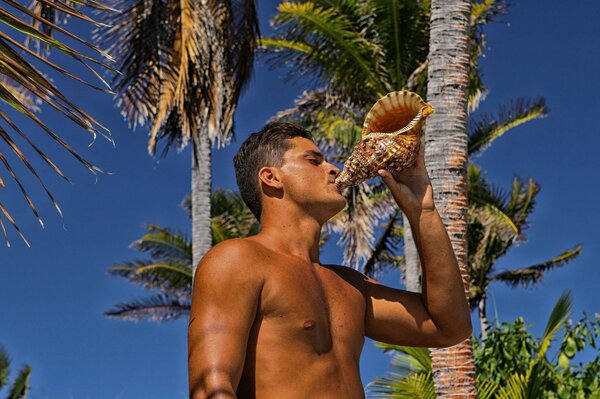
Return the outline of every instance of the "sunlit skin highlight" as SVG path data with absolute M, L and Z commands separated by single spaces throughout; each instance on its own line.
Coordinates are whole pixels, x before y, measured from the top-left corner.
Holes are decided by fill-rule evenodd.
M 319 260 L 319 240 L 323 224 L 346 206 L 345 200 L 333 182 L 340 171 L 336 166 L 327 162 L 315 143 L 305 138 L 294 138 L 281 167 L 266 166 L 260 169 L 257 176 L 262 194 L 261 231 L 257 236 L 226 241 L 214 247 L 201 261 L 195 278 L 188 340 L 189 358 L 190 396 L 194 398 L 365 398 L 359 371 L 359 362 L 365 336 L 392 344 L 435 347 L 452 345 L 461 341 L 471 333 L 469 312 L 455 258 L 446 232 L 433 202 L 431 187 L 421 152 L 414 168 L 394 176 L 381 170 L 381 175 L 399 206 L 409 217 L 423 266 L 423 295 L 384 286 L 348 267 L 321 264 Z

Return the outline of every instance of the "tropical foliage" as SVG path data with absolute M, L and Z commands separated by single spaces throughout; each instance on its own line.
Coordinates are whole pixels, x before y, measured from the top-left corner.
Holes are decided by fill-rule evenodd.
M 269 54 L 268 62 L 272 67 L 289 66 L 289 77 L 308 80 L 314 88 L 306 91 L 297 99 L 294 107 L 278 114 L 274 119 L 295 119 L 312 131 L 331 161 L 340 162 L 346 158 L 353 146 L 360 138 L 362 119 L 375 100 L 390 91 L 406 87 L 408 81 L 419 82 L 412 85 L 412 89 L 423 94 L 425 76 L 423 64 L 426 60 L 428 48 L 429 1 L 322 1 L 282 2 L 273 21 L 278 33 L 275 37 L 261 39 L 262 49 Z M 361 261 L 369 274 L 378 271 L 389 260 L 402 261 L 395 251 L 400 238 L 401 224 L 388 193 L 380 183 L 366 184 L 348 189 L 346 195 L 348 207 L 328 224 L 329 231 L 339 234 L 345 262 L 359 268 Z M 387 240 L 376 240 L 378 221 L 394 237 Z M 383 250 L 376 258 L 372 256 L 373 246 Z
M 76 2 L 34 1 L 27 7 L 17 0 L 2 0 L 3 5 L 0 9 L 0 99 L 3 106 L 0 110 L 0 136 L 6 148 L 0 151 L 0 159 L 6 171 L 12 178 L 39 223 L 44 226 L 42 219 L 19 174 L 19 168 L 23 167 L 41 186 L 59 214 L 62 215 L 59 205 L 43 181 L 29 152 L 36 155 L 53 171 L 65 180 L 70 181 L 58 165 L 46 155 L 50 148 L 24 128 L 26 122 L 16 117 L 20 114 L 24 116 L 26 121 L 38 126 L 53 144 L 66 151 L 94 174 L 101 170 L 80 155 L 37 115 L 43 104 L 59 112 L 88 133 L 93 141 L 99 135 L 112 142 L 107 129 L 100 123 L 63 94 L 59 88 L 42 70 L 54 70 L 94 89 L 110 93 L 108 85 L 94 69 L 94 65 L 106 70 L 115 69 L 73 47 L 76 42 L 91 49 L 95 54 L 110 59 L 106 53 L 59 25 L 68 18 L 75 18 L 95 26 L 102 25 L 79 10 L 79 8 L 93 9 L 104 14 L 113 10 L 94 0 L 81 0 Z M 52 48 L 75 60 L 99 79 L 104 87 L 95 85 L 79 77 L 48 58 Z M 0 224 L 8 245 L 10 245 L 4 219 L 10 223 L 28 246 L 27 240 L 8 210 L 0 201 Z M 74 44 L 52 38 L 54 32 L 60 32 Z M 0 176 L 0 186 L 6 187 L 7 182 Z M 14 161 L 8 154 L 15 156 Z M 33 65 L 42 65 L 41 69 Z
M 415 91 L 424 97 L 427 79 L 429 22 L 429 1 L 316 1 L 302 2 L 282 2 L 273 21 L 278 33 L 275 37 L 262 39 L 262 50 L 268 54 L 268 63 L 273 67 L 284 66 L 289 68 L 289 78 L 297 80 L 304 78 L 315 88 L 305 91 L 295 102 L 295 106 L 278 114 L 274 119 L 293 119 L 299 121 L 316 135 L 320 145 L 327 153 L 329 159 L 340 162 L 345 160 L 353 146 L 360 138 L 362 121 L 375 99 L 389 91 L 405 88 Z M 340 234 L 339 244 L 344 248 L 344 262 L 372 274 L 389 265 L 402 267 L 403 257 L 399 256 L 403 219 L 395 211 L 386 189 L 378 182 L 370 182 L 347 191 L 348 207 L 328 224 L 330 231 Z M 485 46 L 483 26 L 505 12 L 506 4 L 502 0 L 474 4 L 471 17 L 471 36 L 474 43 L 469 80 L 469 105 L 473 111 L 487 92 L 481 77 L 478 62 Z M 472 153 L 488 145 L 510 128 L 545 114 L 543 100 L 529 102 L 521 101 L 519 109 L 511 105 L 505 108 L 499 118 L 486 117 L 472 123 L 475 142 L 470 147 Z
M 598 351 L 597 340 L 600 335 L 600 314 L 592 318 L 585 315 L 577 322 L 570 320 L 571 296 L 565 293 L 557 302 L 546 324 L 543 335 L 540 339 L 535 339 L 528 331 L 523 318 L 518 318 L 512 323 L 504 323 L 491 327 L 486 339 L 474 341 L 474 351 L 477 374 L 478 398 L 530 399 L 545 398 L 600 398 L 600 355 Z M 378 378 L 367 387 L 370 398 L 435 398 L 431 373 L 431 362 L 426 348 L 413 348 L 379 344 L 384 350 L 396 352 L 392 362 L 392 372 L 386 377 Z M 590 348 L 597 353 L 595 358 L 587 363 L 574 364 L 574 359 L 584 348 Z M 560 344 L 550 352 L 553 341 Z
M 148 259 L 140 259 L 112 266 L 108 270 L 109 274 L 123 278 L 147 290 L 158 291 L 156 295 L 119 304 L 104 314 L 111 317 L 135 321 L 146 319 L 162 322 L 168 320 L 175 319 L 188 314 L 190 306 L 192 283 L 192 246 L 190 240 L 183 232 L 148 224 L 146 234 L 131 244 L 132 248 L 148 255 Z M 211 219 L 212 241 L 213 246 L 226 239 L 250 236 L 258 232 L 258 223 L 239 195 L 230 191 L 216 190 L 211 197 L 213 215 Z M 191 200 L 189 196 L 181 204 L 191 219 Z
M 97 43 L 113 55 L 122 73 L 114 76 L 113 83 L 117 92 L 116 99 L 122 113 L 133 129 L 138 125 L 149 125 L 149 153 L 155 155 L 158 141 L 162 140 L 165 144 L 163 155 L 173 146 L 180 150 L 192 141 L 192 210 L 193 264 L 197 265 L 201 257 L 210 247 L 211 146 L 229 143 L 233 133 L 233 117 L 240 94 L 250 80 L 258 29 L 257 13 L 254 0 L 217 1 L 219 0 L 168 2 L 157 0 L 111 0 L 111 4 L 122 12 L 106 17 L 107 26 L 99 28 L 94 36 Z
M 32 371 L 31 367 L 27 365 L 23 365 L 19 370 L 15 378 L 10 387 L 6 396 L 7 399 L 25 399 L 30 388 L 29 384 L 30 376 Z M 10 373 L 10 359 L 5 349 L 0 346 L 0 391 L 8 384 Z
M 545 272 L 565 265 L 581 254 L 582 246 L 578 245 L 548 260 L 533 265 L 498 272 L 495 267 L 496 262 L 514 245 L 525 240 L 524 230 L 530 226 L 529 218 L 534 209 L 536 197 L 541 187 L 531 178 L 526 183 L 516 176 L 513 180 L 511 190 L 507 192 L 500 188 L 489 184 L 481 170 L 472 163 L 468 170 L 469 205 L 467 238 L 468 242 L 468 272 L 470 287 L 468 295 L 471 308 L 478 310 L 482 333 L 485 337 L 487 325 L 486 307 L 487 291 L 492 282 L 501 282 L 512 287 L 529 287 L 540 283 Z

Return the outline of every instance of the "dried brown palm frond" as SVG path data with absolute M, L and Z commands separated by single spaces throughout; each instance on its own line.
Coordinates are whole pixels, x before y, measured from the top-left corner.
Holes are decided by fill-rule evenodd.
M 100 27 L 96 31 L 93 38 L 114 56 L 124 74 L 115 77 L 114 82 L 119 107 L 131 126 L 148 125 L 150 129 L 148 148 L 151 154 L 155 154 L 158 141 L 166 139 L 166 151 L 174 144 L 180 149 L 191 141 L 196 145 L 199 134 L 206 134 L 215 145 L 226 144 L 232 136 L 233 116 L 239 96 L 249 79 L 258 35 L 255 3 L 249 0 L 228 2 L 184 0 L 180 2 L 168 2 L 164 0 L 113 0 L 112 5 L 123 10 L 119 15 L 108 15 L 105 21 L 110 23 L 111 27 Z
M 81 156 L 36 115 L 42 104 L 51 107 L 91 134 L 93 141 L 99 135 L 112 142 L 108 129 L 66 97 L 42 72 L 32 64 L 32 60 L 40 61 L 42 66 L 49 67 L 79 82 L 98 90 L 111 93 L 108 86 L 94 67 L 115 71 L 111 66 L 74 48 L 65 42 L 52 37 L 53 31 L 58 31 L 70 39 L 87 47 L 102 57 L 109 58 L 103 51 L 59 25 L 61 16 L 68 15 L 96 25 L 100 24 L 78 10 L 73 4 L 90 7 L 105 12 L 111 10 L 100 3 L 92 1 L 78 1 L 74 3 L 66 3 L 50 0 L 38 0 L 26 6 L 15 0 L 1 0 L 5 6 L 0 8 L 0 20 L 8 29 L 0 30 L 0 101 L 9 108 L 15 110 L 34 122 L 56 143 L 68 152 L 93 173 L 102 171 Z M 59 214 L 61 214 L 59 206 L 29 159 L 23 145 L 38 154 L 47 165 L 60 176 L 69 181 L 61 170 L 30 137 L 31 135 L 23 131 L 4 109 L 0 111 L 0 139 L 40 184 L 49 197 Z M 51 48 L 59 51 L 78 61 L 101 81 L 105 87 L 99 87 L 79 77 L 46 58 Z M 41 216 L 17 173 L 18 168 L 13 165 L 4 150 L 0 146 L 0 161 L 19 189 L 38 221 L 43 225 Z M 10 245 L 2 216 L 12 225 L 28 246 L 27 241 L 7 209 L 0 204 L 0 226 L 3 230 L 8 245 Z M 16 39 L 17 35 L 24 35 L 26 44 L 22 44 Z M 37 47 L 37 51 L 30 50 L 32 43 Z M 0 178 L 0 185 L 4 186 L 5 181 Z

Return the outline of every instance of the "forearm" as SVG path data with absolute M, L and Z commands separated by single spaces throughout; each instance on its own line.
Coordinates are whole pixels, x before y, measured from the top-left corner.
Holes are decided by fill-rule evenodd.
M 422 297 L 424 305 L 432 320 L 445 337 L 453 341 L 458 337 L 463 338 L 469 335 L 471 331 L 470 313 L 457 260 L 445 227 L 437 210 L 434 206 L 433 208 L 408 216 L 419 255 L 422 267 Z

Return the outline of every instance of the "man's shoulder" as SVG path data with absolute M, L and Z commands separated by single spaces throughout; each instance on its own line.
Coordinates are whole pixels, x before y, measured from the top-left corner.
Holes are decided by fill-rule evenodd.
M 259 244 L 247 239 L 238 239 L 236 238 L 223 241 L 212 248 L 204 255 L 198 266 L 199 271 L 214 273 L 225 274 L 239 273 L 246 274 L 253 274 L 257 271 L 255 266 L 263 255 L 264 250 Z

